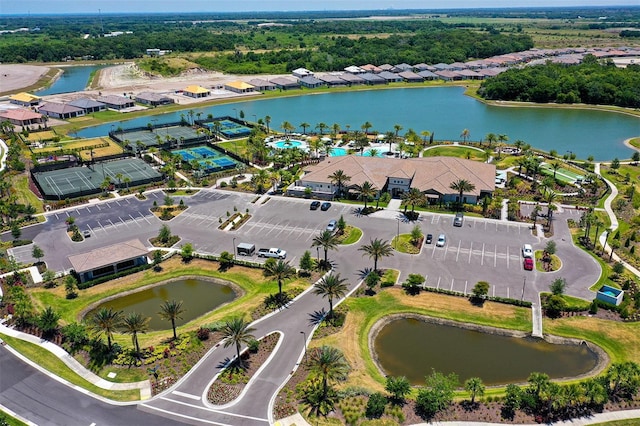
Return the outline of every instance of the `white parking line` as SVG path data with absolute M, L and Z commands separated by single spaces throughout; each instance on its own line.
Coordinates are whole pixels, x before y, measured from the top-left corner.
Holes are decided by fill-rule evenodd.
M 435 288 L 439 289 L 440 281 L 441 281 L 441 277 L 439 275 L 437 285 L 437 287 Z
M 483 243 L 482 253 L 481 258 L 481 266 L 483 266 L 484 259 L 484 255 L 485 243 Z
M 456 258 L 456 262 L 458 262 L 458 260 L 460 252 L 461 241 L 460 239 L 458 246 L 458 248 Z
M 494 248 L 494 267 L 497 267 L 497 245 L 495 245 Z
M 471 245 L 469 251 L 469 256 L 468 263 L 472 262 L 471 261 L 471 257 L 473 252 L 472 245 L 473 247 L 473 242 L 471 242 Z
M 453 277 L 451 280 L 451 284 L 450 291 L 453 291 L 454 281 Z
M 128 226 L 126 222 L 120 217 L 119 216 L 120 221 L 124 224 L 125 224 L 125 225 L 128 229 Z
M 509 250 L 509 246 L 507 246 L 507 258 L 506 256 L 507 262 L 507 268 L 509 268 L 510 261 L 509 257 L 510 259 Z
M 468 293 L 467 292 L 467 290 L 468 280 L 465 280 L 464 294 Z

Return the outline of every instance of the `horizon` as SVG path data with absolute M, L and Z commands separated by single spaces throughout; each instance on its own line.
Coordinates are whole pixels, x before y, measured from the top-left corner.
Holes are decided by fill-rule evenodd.
M 193 0 L 185 4 L 179 4 L 172 0 L 158 0 L 151 2 L 144 0 L 115 0 L 109 3 L 83 0 L 68 0 L 43 4 L 41 0 L 24 0 L 20 2 L 4 2 L 0 16 L 11 16 L 74 15 L 161 14 L 172 13 L 176 14 L 211 13 L 314 12 L 381 11 L 409 11 L 413 10 L 428 11 L 446 10 L 519 9 L 539 9 L 639 7 L 637 0 L 484 0 L 480 2 L 473 0 L 431 0 L 427 6 L 423 0 L 310 0 L 303 2 L 288 0 L 274 0 L 268 3 L 261 0 L 248 0 L 242 3 L 217 5 L 207 0 Z

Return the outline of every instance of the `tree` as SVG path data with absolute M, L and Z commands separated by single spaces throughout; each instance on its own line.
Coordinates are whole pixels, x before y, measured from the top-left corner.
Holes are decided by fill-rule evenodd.
M 488 294 L 490 286 L 489 282 L 483 281 L 478 281 L 475 285 L 472 290 L 472 294 L 474 298 L 479 299 L 485 299 Z
M 354 190 L 358 196 L 358 198 L 364 200 L 364 210 L 368 209 L 367 208 L 367 204 L 370 198 L 376 195 L 378 190 L 370 181 L 366 181 L 361 185 L 354 185 Z
M 182 318 L 181 314 L 184 313 L 183 305 L 183 301 L 170 300 L 172 301 L 167 300 L 161 305 L 161 309 L 159 313 L 160 317 L 166 320 L 171 322 L 172 327 L 173 331 L 173 340 L 177 339 L 176 328 L 175 321 Z
M 122 326 L 124 333 L 132 335 L 132 343 L 134 347 L 136 354 L 140 354 L 140 349 L 138 339 L 138 333 L 145 333 L 148 329 L 148 325 L 150 318 L 145 318 L 139 313 L 132 312 L 122 319 Z
M 184 262 L 186 262 L 190 261 L 193 257 L 194 249 L 192 244 L 190 243 L 185 243 L 181 248 L 181 256 Z
M 58 322 L 60 318 L 60 314 L 53 310 L 52 306 L 48 306 L 45 310 L 41 312 L 37 322 L 38 326 L 42 331 L 45 336 L 50 336 L 57 330 L 58 326 Z
M 476 377 L 473 377 L 466 380 L 464 384 L 465 390 L 470 393 L 471 401 L 472 406 L 475 402 L 476 395 L 482 397 L 485 391 L 485 386 L 480 378 Z
M 488 144 L 488 148 L 490 149 L 492 148 L 492 144 L 498 141 L 498 137 L 496 134 L 492 133 L 488 133 L 485 137 L 485 140 Z
M 370 240 L 370 244 L 361 246 L 358 250 L 365 252 L 362 256 L 367 255 L 374 260 L 374 266 L 373 270 L 377 272 L 378 260 L 379 258 L 393 256 L 393 249 L 387 240 L 382 240 L 375 238 L 377 239 Z
M 64 284 L 65 288 L 66 296 L 67 299 L 73 299 L 78 296 L 77 295 L 76 291 L 75 291 L 77 287 L 77 282 L 76 278 L 72 275 L 67 275 L 64 280 Z
M 384 412 L 387 401 L 385 397 L 380 392 L 375 392 L 369 396 L 365 411 L 366 416 L 371 419 L 376 418 L 380 418 Z
M 423 233 L 419 225 L 416 225 L 412 228 L 411 233 L 411 241 L 413 245 L 417 246 L 423 236 Z
M 426 377 L 426 386 L 419 391 L 416 400 L 416 407 L 422 414 L 429 418 L 433 417 L 437 412 L 446 408 L 452 403 L 455 389 L 458 385 L 458 377 L 453 373 L 446 376 L 441 373 L 433 371 L 430 375 Z
M 322 396 L 328 395 L 330 380 L 341 380 L 345 378 L 348 372 L 349 368 L 348 364 L 343 354 L 339 349 L 324 345 L 311 353 L 309 364 L 311 372 L 319 376 L 322 381 Z
M 273 278 L 277 280 L 279 292 L 278 293 L 279 298 L 282 299 L 282 282 L 291 278 L 295 275 L 295 269 L 291 267 L 289 263 L 284 261 L 281 259 L 274 263 L 265 263 L 265 270 L 264 272 L 267 277 Z
M 620 167 L 620 162 L 618 158 L 617 157 L 613 159 L 610 166 L 612 170 L 617 171 Z
M 464 204 L 463 199 L 463 192 L 470 192 L 475 190 L 475 185 L 465 179 L 459 179 L 451 183 L 450 186 L 451 189 L 458 191 L 459 195 L 457 200 L 460 204 L 461 207 Z
M 338 195 L 339 197 L 343 195 L 343 186 L 350 181 L 351 177 L 345 174 L 343 170 L 336 170 L 333 174 L 329 175 L 330 182 L 334 185 L 338 186 Z
M 463 142 L 466 143 L 470 136 L 470 131 L 467 129 L 463 129 L 463 130 L 460 136 L 463 138 Z
M 407 192 L 402 195 L 402 204 L 411 206 L 411 212 L 414 213 L 415 205 L 422 205 L 426 204 L 427 199 L 425 194 L 417 188 L 412 188 Z
M 153 262 L 154 268 L 157 271 L 161 269 L 161 267 L 159 266 L 163 259 L 163 255 L 161 251 L 159 250 L 155 250 L 153 253 Z
M 566 286 L 566 280 L 563 278 L 557 278 L 551 283 L 550 288 L 551 291 L 553 295 L 555 295 L 559 296 L 563 294 L 565 290 Z
M 373 290 L 378 283 L 379 283 L 381 278 L 379 274 L 375 271 L 371 271 L 366 275 L 365 280 L 365 284 L 371 293 Z
M 122 322 L 122 311 L 115 311 L 111 308 L 102 307 L 90 318 L 90 328 L 99 335 L 104 334 L 107 338 L 109 351 L 112 346 L 112 339 L 113 333 L 117 331 Z
M 220 254 L 219 261 L 220 263 L 222 268 L 228 268 L 234 265 L 234 256 L 233 254 L 228 252 L 229 251 L 224 251 Z
M 306 250 L 301 257 L 299 263 L 299 268 L 304 271 L 307 272 L 312 270 L 314 265 L 314 263 L 309 250 Z
M 330 231 L 324 230 L 317 236 L 313 238 L 311 247 L 322 247 L 324 251 L 324 264 L 327 265 L 328 261 L 328 250 L 336 250 L 338 243 L 337 236 Z
M 32 257 L 33 257 L 37 260 L 38 264 L 44 256 L 44 252 L 39 246 L 34 244 L 32 250 Z
M 235 317 L 225 322 L 225 324 L 221 330 L 225 341 L 224 346 L 225 348 L 235 344 L 238 365 L 242 367 L 242 361 L 240 355 L 240 350 L 242 343 L 247 344 L 256 339 L 252 333 L 255 329 L 251 327 L 249 323 L 245 322 L 241 317 Z
M 555 182 L 556 177 L 557 169 L 558 171 L 561 167 L 561 163 L 559 161 L 555 161 L 551 163 L 551 167 L 553 171 L 553 178 Z
M 303 131 L 303 134 L 306 134 L 307 128 L 310 127 L 310 124 L 306 122 L 303 122 L 299 124 L 299 127 L 301 127 Z
M 172 236 L 171 233 L 170 228 L 166 225 L 162 225 L 159 231 L 158 237 L 157 238 L 160 242 L 164 244 L 168 243 Z
M 10 226 L 11 234 L 14 240 L 18 240 L 21 236 L 21 231 L 20 227 L 17 222 L 12 222 Z
M 640 161 L 640 152 L 636 151 L 635 151 L 632 156 L 632 161 L 636 162 Z
M 403 402 L 405 397 L 411 392 L 411 386 L 409 381 L 406 377 L 402 376 L 399 377 L 387 376 L 385 387 L 385 390 L 390 393 L 395 401 L 399 403 Z
M 330 275 L 323 277 L 320 281 L 315 284 L 314 293 L 315 294 L 328 299 L 330 307 L 329 312 L 329 318 L 333 318 L 333 302 L 334 298 L 338 299 L 344 297 L 348 289 L 347 285 L 344 283 L 348 280 L 345 278 L 341 278 L 339 274 L 335 274 L 331 273 Z
M 337 222 L 337 227 L 338 233 L 339 235 L 343 235 L 346 229 L 347 225 L 343 215 L 341 215 Z

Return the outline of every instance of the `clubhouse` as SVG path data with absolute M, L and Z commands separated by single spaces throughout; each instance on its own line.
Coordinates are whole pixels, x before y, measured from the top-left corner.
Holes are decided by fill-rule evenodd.
M 429 157 L 404 159 L 371 157 L 351 155 L 336 157 L 329 157 L 324 161 L 306 168 L 303 177 L 296 182 L 295 186 L 288 188 L 287 195 L 304 195 L 307 188 L 311 188 L 313 197 L 327 199 L 333 198 L 339 189 L 337 185 L 331 182 L 331 177 L 338 169 L 351 178 L 345 185 L 346 191 L 367 181 L 378 189 L 378 193 L 390 192 L 393 197 L 398 197 L 412 188 L 417 188 L 432 201 L 451 202 L 459 201 L 459 193 L 449 187 L 454 182 L 463 179 L 475 186 L 474 190 L 463 194 L 463 203 L 476 203 L 485 196 L 491 196 L 495 188 L 495 165 L 470 160 L 451 157 Z

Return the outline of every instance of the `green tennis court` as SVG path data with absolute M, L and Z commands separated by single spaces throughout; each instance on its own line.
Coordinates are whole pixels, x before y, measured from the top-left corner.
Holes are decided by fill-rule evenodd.
M 128 140 L 130 145 L 135 146 L 138 141 L 147 147 L 161 145 L 174 140 L 184 140 L 185 142 L 204 137 L 191 127 L 183 126 L 171 126 L 167 127 L 154 128 L 151 130 L 140 128 L 115 132 L 112 134 L 124 144 Z
M 567 169 L 560 167 L 555 171 L 555 175 L 556 179 L 566 183 L 574 183 L 579 180 L 583 180 L 584 176 Z M 543 173 L 550 176 L 554 176 L 554 171 L 548 163 L 543 163 L 540 168 Z
M 74 167 L 44 172 L 33 172 L 33 178 L 45 199 L 59 199 L 74 198 L 98 193 L 102 191 L 101 185 L 108 179 L 115 187 L 135 186 L 161 180 L 164 176 L 142 160 L 132 158 L 100 163 L 89 166 Z

